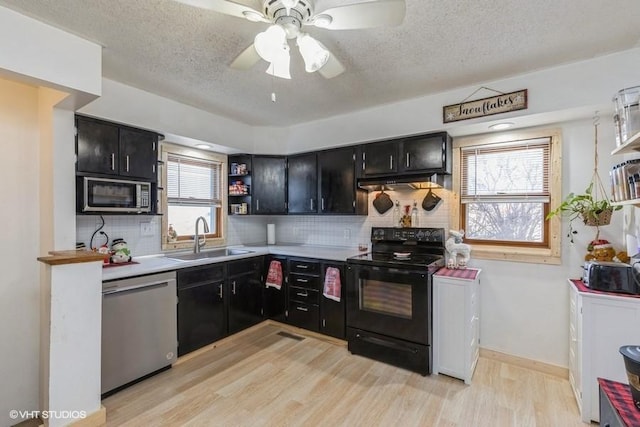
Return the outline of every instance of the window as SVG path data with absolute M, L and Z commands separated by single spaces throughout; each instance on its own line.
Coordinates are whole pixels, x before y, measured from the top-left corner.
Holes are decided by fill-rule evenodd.
M 223 198 L 224 176 L 223 172 L 226 162 L 226 156 L 165 144 L 163 150 L 164 171 L 163 180 L 165 187 L 163 198 L 165 209 L 163 220 L 163 248 L 168 249 L 192 246 L 194 237 L 196 220 L 200 217 L 205 218 L 209 229 L 208 233 L 204 233 L 204 228 L 201 224 L 199 232 L 205 235 L 208 246 L 221 244 L 224 236 L 223 229 L 224 202 Z M 175 230 L 175 236 L 170 235 L 169 229 Z
M 559 263 L 559 221 L 546 221 L 546 216 L 560 195 L 559 179 L 551 180 L 552 176 L 560 176 L 560 143 L 559 132 L 538 130 L 516 133 L 493 134 L 489 136 L 464 139 L 457 143 L 457 162 L 460 172 L 457 187 L 460 198 L 459 210 L 456 221 L 465 232 L 465 241 L 471 244 L 475 252 L 493 252 L 495 256 L 485 258 L 513 259 L 536 262 L 540 260 L 536 255 L 544 257 L 543 262 Z

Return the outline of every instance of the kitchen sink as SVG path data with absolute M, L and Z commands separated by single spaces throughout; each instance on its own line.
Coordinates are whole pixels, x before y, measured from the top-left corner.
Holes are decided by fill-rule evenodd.
M 224 249 L 219 249 L 204 251 L 197 253 L 169 254 L 165 255 L 166 259 L 167 258 L 185 261 L 202 259 L 209 258 L 213 258 L 253 253 L 253 251 L 246 250 L 240 249 L 234 249 L 226 248 Z

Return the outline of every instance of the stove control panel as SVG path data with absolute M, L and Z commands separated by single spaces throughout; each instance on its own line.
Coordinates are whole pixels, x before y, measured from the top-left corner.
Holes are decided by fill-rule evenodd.
M 371 237 L 372 242 L 383 241 L 399 242 L 410 241 L 423 242 L 444 243 L 444 228 L 399 228 L 373 227 Z

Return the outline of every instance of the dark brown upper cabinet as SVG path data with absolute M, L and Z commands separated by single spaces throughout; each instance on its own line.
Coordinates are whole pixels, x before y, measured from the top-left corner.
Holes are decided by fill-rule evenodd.
M 85 174 L 112 175 L 137 179 L 143 179 L 153 182 L 157 182 L 157 153 L 159 134 L 152 132 L 128 127 L 87 117 L 76 116 L 76 153 L 77 157 L 76 172 Z

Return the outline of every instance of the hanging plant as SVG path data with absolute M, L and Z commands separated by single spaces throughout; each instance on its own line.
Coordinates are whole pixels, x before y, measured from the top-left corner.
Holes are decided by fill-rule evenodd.
M 548 214 L 546 220 L 556 216 L 564 216 L 569 218 L 569 231 L 568 236 L 573 244 L 573 235 L 578 232 L 573 229 L 572 222 L 579 217 L 586 226 L 594 226 L 597 228 L 596 235 L 596 241 L 599 235 L 599 227 L 610 224 L 612 214 L 614 210 L 620 210 L 622 206 L 613 206 L 606 194 L 605 190 L 598 173 L 597 130 L 598 125 L 596 120 L 594 124 L 595 134 L 594 172 L 590 183 L 584 193 L 580 194 L 569 193 L 559 206 Z

